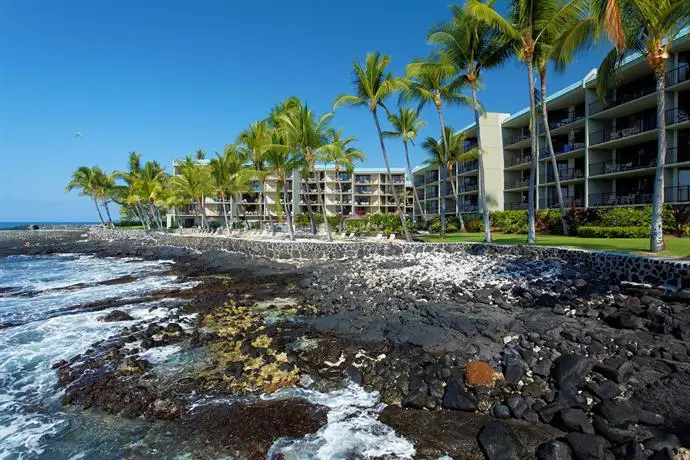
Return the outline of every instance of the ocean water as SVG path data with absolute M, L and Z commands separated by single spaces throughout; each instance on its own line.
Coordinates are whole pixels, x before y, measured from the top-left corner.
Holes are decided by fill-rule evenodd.
M 39 221 L 0 221 L 0 229 L 4 229 L 30 225 L 38 225 L 39 227 L 44 226 L 50 225 L 50 226 L 54 225 L 59 226 L 64 225 L 73 226 L 77 226 L 98 225 L 98 222 L 88 222 L 84 221 L 70 222 L 53 222 L 47 221 L 43 222 Z
M 87 256 L 65 254 L 54 256 L 19 256 L 0 259 L 0 324 L 12 326 L 0 328 L 0 459 L 29 458 L 98 458 L 97 452 L 103 453 L 103 458 L 119 456 L 122 446 L 146 432 L 137 421 L 118 420 L 114 424 L 109 418 L 63 408 L 60 403 L 63 392 L 57 385 L 57 376 L 51 365 L 58 360 L 70 358 L 86 350 L 92 343 L 141 320 L 163 316 L 169 312 L 150 304 L 127 305 L 116 308 L 129 312 L 135 321 L 111 323 L 98 321 L 108 310 L 93 312 L 70 308 L 92 301 L 113 298 L 125 299 L 176 286 L 187 287 L 174 277 L 163 274 L 169 263 L 165 261 L 145 261 L 130 259 L 103 259 Z M 137 281 L 122 284 L 104 285 L 99 282 L 120 278 L 126 275 L 137 276 Z

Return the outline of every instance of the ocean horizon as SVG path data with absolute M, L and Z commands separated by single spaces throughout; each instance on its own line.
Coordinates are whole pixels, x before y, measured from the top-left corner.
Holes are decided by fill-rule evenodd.
M 0 221 L 0 229 L 4 229 L 22 226 L 33 225 L 43 226 L 50 225 L 67 225 L 72 226 L 99 225 L 99 222 L 79 221 Z

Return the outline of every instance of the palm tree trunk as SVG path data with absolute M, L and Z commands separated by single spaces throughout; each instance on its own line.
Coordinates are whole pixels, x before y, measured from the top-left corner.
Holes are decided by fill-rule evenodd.
M 208 220 L 206 215 L 205 204 L 205 196 L 202 195 L 200 199 L 200 210 L 202 218 L 202 227 L 205 228 L 209 228 Z
M 412 170 L 408 150 L 408 146 L 407 141 L 403 140 L 407 172 L 409 176 L 411 181 L 413 181 Z M 412 200 L 417 203 L 419 209 L 420 215 L 423 217 L 425 213 L 421 204 L 417 198 L 416 193 L 414 190 L 414 182 L 413 185 L 413 191 L 414 195 Z
M 376 110 L 375 108 L 371 111 L 374 119 L 380 143 L 382 154 L 387 171 L 387 181 L 392 184 L 390 165 L 381 129 Z M 411 242 L 412 240 L 406 221 L 404 212 L 400 205 L 400 201 L 395 187 L 393 187 L 392 191 L 396 207 L 400 217 L 403 230 L 407 242 Z
M 340 207 L 339 231 L 339 233 L 342 237 L 344 228 L 344 207 L 342 193 L 342 184 L 340 176 L 340 172 L 338 164 L 335 165 L 336 182 L 338 190 L 338 196 Z
M 528 195 L 528 226 L 527 243 L 532 244 L 536 242 L 535 220 L 536 206 L 535 199 L 537 160 L 538 162 L 537 154 L 536 113 L 535 92 L 533 73 L 533 64 L 532 59 L 530 56 L 527 60 L 530 104 L 530 111 L 531 127 L 530 131 L 531 143 L 531 152 L 532 158 L 530 172 L 530 179 Z
M 100 209 L 97 199 L 96 195 L 94 193 L 92 196 L 93 200 L 98 212 L 99 218 L 103 227 L 104 227 L 105 229 L 106 225 L 101 212 Z
M 456 215 L 459 221 L 460 227 L 459 232 L 465 232 L 466 230 L 464 220 L 461 212 L 459 208 L 458 197 L 459 199 L 458 187 L 456 183 L 449 179 L 450 185 L 451 183 L 452 191 L 454 196 L 455 204 Z M 450 171 L 448 173 L 450 176 Z
M 135 205 L 138 210 L 139 215 L 141 216 L 142 224 L 144 225 L 145 229 L 150 230 L 151 226 L 150 222 L 148 218 L 148 217 L 144 211 L 142 203 L 138 200 Z
M 441 175 L 440 180 L 440 194 L 441 196 L 439 206 L 441 228 L 440 233 L 441 239 L 445 238 L 446 224 L 446 195 L 448 176 L 446 168 L 441 166 L 440 171 Z M 436 107 L 439 119 L 444 147 L 444 158 L 441 164 L 445 164 L 449 156 L 448 153 L 448 144 L 445 131 L 445 125 L 443 120 L 442 109 L 439 103 Z
M 263 213 L 267 215 L 269 223 L 269 226 L 273 227 L 272 226 L 272 218 L 270 210 L 268 206 L 267 200 L 267 196 L 265 192 L 265 180 L 263 180 L 261 186 L 262 191 L 263 209 Z
M 225 223 L 226 229 L 229 235 L 230 229 L 230 228 L 228 220 L 228 216 L 226 206 L 225 194 L 221 192 L 220 197 L 222 201 L 222 208 L 224 216 Z
M 314 218 L 309 192 L 309 181 L 307 177 L 307 180 L 302 183 L 302 187 L 303 195 L 307 208 L 307 213 L 309 218 L 312 235 L 317 235 L 317 229 L 316 224 Z M 304 190 L 306 185 L 306 191 Z
M 112 220 L 111 215 L 109 211 L 108 201 L 105 199 L 103 199 L 103 205 L 106 211 L 106 212 L 108 219 L 108 225 L 111 227 L 109 228 L 114 228 L 114 225 Z
M 650 251 L 655 253 L 664 250 L 662 207 L 664 200 L 664 171 L 666 147 L 665 114 L 665 76 L 663 67 L 659 70 L 655 69 L 657 84 L 657 113 L 658 147 L 652 207 L 652 214 Z
M 478 162 L 479 178 L 479 203 L 482 208 L 485 243 L 491 243 L 492 239 L 488 203 L 486 199 L 486 188 L 484 160 L 483 156 L 481 140 L 481 134 L 479 108 L 476 91 L 476 83 L 472 81 L 471 85 L 475 123 L 477 134 Z
M 292 224 L 292 220 L 290 208 L 290 203 L 288 202 L 287 189 L 283 184 L 282 190 L 283 198 L 283 204 L 285 211 L 286 218 L 286 222 L 288 227 L 290 241 L 294 241 L 295 239 L 294 232 Z
M 557 192 L 558 201 L 561 214 L 564 235 L 569 236 L 569 230 L 564 202 L 560 182 L 560 177 L 550 132 L 550 129 L 548 121 L 548 112 L 546 104 L 546 71 L 544 70 L 540 75 L 542 102 L 541 106 L 546 139 L 550 155 L 552 166 L 554 172 L 555 184 Z
M 327 236 L 328 241 L 331 242 L 332 240 L 331 230 L 328 221 L 325 203 L 325 194 L 323 197 L 321 194 L 320 180 L 316 176 L 316 172 L 314 169 L 314 175 L 316 179 L 317 197 L 317 203 L 321 206 L 324 223 L 326 228 Z

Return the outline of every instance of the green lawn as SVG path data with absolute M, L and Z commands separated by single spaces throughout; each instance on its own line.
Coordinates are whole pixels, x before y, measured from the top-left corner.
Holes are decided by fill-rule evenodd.
M 572 247 L 576 248 L 611 251 L 621 251 L 649 255 L 649 239 L 637 238 L 633 239 L 615 238 L 608 239 L 602 238 L 589 238 L 569 237 L 558 235 L 537 235 L 537 245 L 546 246 Z M 666 257 L 683 258 L 690 258 L 690 238 L 679 238 L 672 236 L 665 236 L 667 249 L 659 255 Z M 432 235 L 419 237 L 424 241 L 435 242 L 483 242 L 483 233 L 453 233 L 447 235 L 444 241 L 437 235 Z M 500 244 L 526 244 L 526 235 L 507 234 L 494 232 L 492 235 L 495 243 Z

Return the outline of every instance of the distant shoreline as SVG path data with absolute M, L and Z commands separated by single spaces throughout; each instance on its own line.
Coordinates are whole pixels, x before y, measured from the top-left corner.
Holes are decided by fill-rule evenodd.
M 29 221 L 8 221 L 4 222 L 0 221 L 0 231 L 5 230 L 57 230 L 74 229 L 100 225 L 96 222 L 53 222 L 47 221 L 43 222 Z M 34 228 L 35 225 L 39 228 Z

